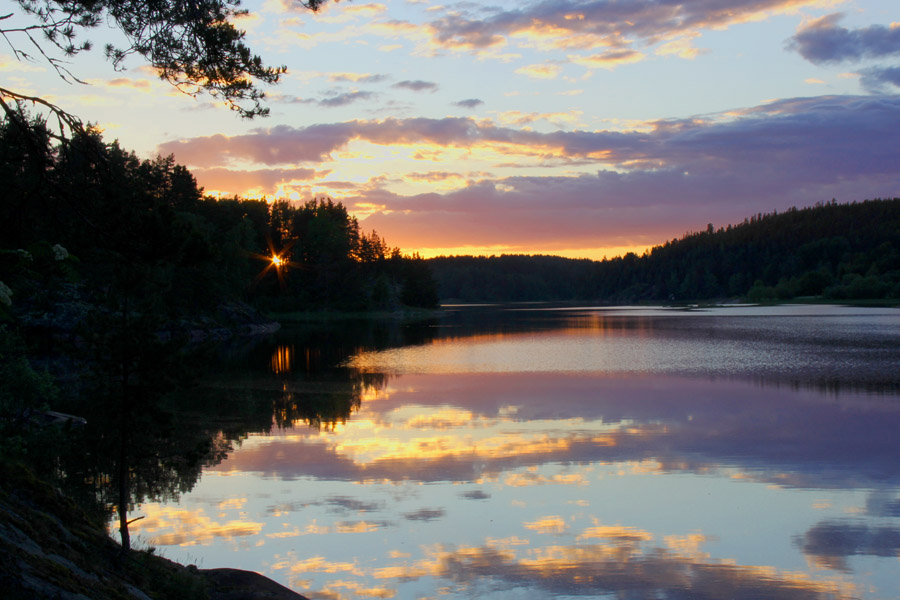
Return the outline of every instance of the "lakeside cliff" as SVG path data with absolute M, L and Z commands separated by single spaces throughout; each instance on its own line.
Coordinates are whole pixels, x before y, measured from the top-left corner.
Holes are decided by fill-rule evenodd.
M 151 551 L 135 550 L 123 553 L 122 548 L 107 535 L 102 524 L 94 522 L 75 502 L 35 476 L 24 467 L 13 463 L 0 462 L 0 587 L 6 600 L 32 600 L 36 598 L 58 598 L 68 600 L 145 600 L 153 599 L 194 600 L 235 600 L 239 599 L 306 600 L 302 596 L 257 573 L 232 569 L 198 569 L 194 566 L 185 566 L 155 555 Z

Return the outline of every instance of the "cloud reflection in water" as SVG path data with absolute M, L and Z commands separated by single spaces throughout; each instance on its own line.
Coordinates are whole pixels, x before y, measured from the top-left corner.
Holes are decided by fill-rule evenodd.
M 896 379 L 884 378 L 896 364 L 895 330 L 873 322 L 863 343 L 853 342 L 850 323 L 838 318 L 825 326 L 790 316 L 780 324 L 750 319 L 719 326 L 693 316 L 667 323 L 644 319 L 617 324 L 587 315 L 571 329 L 469 335 L 453 334 L 412 347 L 360 355 L 349 363 L 376 376 L 393 359 L 390 378 L 377 379 L 351 417 L 318 429 L 298 425 L 251 436 L 224 461 L 208 470 L 197 489 L 182 501 L 182 514 L 154 520 L 151 543 L 177 542 L 179 531 L 210 542 L 210 561 L 260 570 L 314 598 L 511 598 L 568 596 L 679 600 L 684 598 L 879 599 L 900 587 L 897 567 L 900 494 L 900 405 Z M 239 557 L 213 540 L 227 539 L 223 524 L 253 524 Z M 305 399 L 304 380 L 286 371 L 277 373 L 298 403 Z M 219 513 L 202 530 L 203 498 L 214 499 Z

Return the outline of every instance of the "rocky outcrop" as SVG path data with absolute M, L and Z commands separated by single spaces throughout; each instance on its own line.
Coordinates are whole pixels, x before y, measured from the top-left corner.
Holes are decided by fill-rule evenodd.
M 0 588 L 4 600 L 33 600 L 38 597 L 65 600 L 150 600 L 155 599 L 264 600 L 306 600 L 301 596 L 257 573 L 230 569 L 199 570 L 192 566 L 187 567 L 143 551 L 132 551 L 124 555 L 120 547 L 107 535 L 102 524 L 92 522 L 76 504 L 57 490 L 37 479 L 25 467 L 0 462 Z
M 206 579 L 211 600 L 296 600 L 304 598 L 291 590 L 255 572 L 224 568 L 222 569 L 212 569 L 199 571 Z

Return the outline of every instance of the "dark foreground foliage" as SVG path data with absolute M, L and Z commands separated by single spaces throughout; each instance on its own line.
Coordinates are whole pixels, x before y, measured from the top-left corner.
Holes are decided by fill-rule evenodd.
M 441 297 L 469 301 L 519 301 L 596 300 L 615 303 L 632 302 L 677 302 L 734 298 L 745 298 L 751 301 L 772 301 L 815 296 L 827 300 L 873 299 L 900 300 L 900 198 L 845 204 L 831 203 L 748 218 L 743 223 L 689 234 L 656 247 L 641 256 L 632 253 L 604 261 L 576 260 L 547 256 L 443 257 L 428 260 L 437 280 Z
M 23 465 L 0 459 L 0 589 L 7 600 L 29 600 L 35 598 L 90 598 L 94 600 L 133 600 L 137 598 L 164 598 L 174 600 L 223 600 L 237 598 L 247 599 L 304 600 L 301 596 L 257 574 L 229 569 L 200 570 L 195 567 L 186 567 L 157 556 L 147 550 L 124 553 L 106 534 L 102 524 L 92 519 L 73 501 L 37 478 Z

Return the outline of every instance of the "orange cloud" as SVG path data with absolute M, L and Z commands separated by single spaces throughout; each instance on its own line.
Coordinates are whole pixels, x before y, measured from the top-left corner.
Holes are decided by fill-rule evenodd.
M 570 473 L 558 474 L 548 477 L 534 473 L 513 473 L 505 478 L 503 482 L 505 486 L 512 487 L 521 487 L 552 484 L 561 485 L 588 485 L 587 479 L 583 473 Z
M 628 595 L 638 597 L 667 597 L 673 594 L 687 596 L 778 598 L 782 600 L 848 600 L 857 596 L 858 589 L 840 578 L 813 579 L 803 573 L 781 571 L 772 567 L 736 565 L 733 561 L 717 561 L 706 558 L 690 544 L 674 548 L 641 547 L 651 540 L 646 532 L 627 527 L 607 529 L 606 543 L 550 546 L 537 548 L 517 548 L 513 545 L 487 543 L 483 546 L 452 549 L 440 547 L 430 549 L 426 558 L 413 563 L 376 569 L 372 574 L 379 579 L 413 580 L 424 577 L 439 577 L 452 583 L 446 590 L 467 590 L 470 583 L 477 580 L 490 581 L 493 590 L 527 590 L 532 596 L 539 597 L 577 593 L 584 596 Z M 548 524 L 557 517 L 548 517 Z
M 151 87 L 151 82 L 145 79 L 138 80 L 127 78 L 115 78 L 104 83 L 110 87 L 121 87 L 140 90 L 141 91 L 149 91 Z
M 562 69 L 559 65 L 549 64 L 535 64 L 519 68 L 515 72 L 532 78 L 541 79 L 551 79 L 556 78 Z
M 295 553 L 291 552 L 287 556 L 283 558 L 276 556 L 277 561 L 270 568 L 275 571 L 284 571 L 291 574 L 308 573 L 327 573 L 331 574 L 340 573 L 351 573 L 355 575 L 364 575 L 363 571 L 359 568 L 355 562 L 335 562 L 326 560 L 323 556 L 316 556 L 304 559 L 297 559 Z
M 570 55 L 568 59 L 574 63 L 590 68 L 599 68 L 612 69 L 620 65 L 639 62 L 646 56 L 643 53 L 629 49 L 614 49 L 598 54 L 587 56 Z
M 213 168 L 196 168 L 191 170 L 199 185 L 209 192 L 221 192 L 225 195 L 231 195 L 238 192 L 232 190 L 239 190 L 241 195 L 261 194 L 266 195 L 274 195 L 286 186 L 291 186 L 303 182 L 318 181 L 328 176 L 329 170 L 318 171 L 310 168 L 286 169 L 266 169 L 244 170 L 217 167 Z
M 232 520 L 221 524 L 205 515 L 203 509 L 192 511 L 172 506 L 165 506 L 153 503 L 148 503 L 141 506 L 141 511 L 146 513 L 145 517 L 131 525 L 132 535 L 144 534 L 148 536 L 150 544 L 159 546 L 174 545 L 186 546 L 195 545 L 208 545 L 218 538 L 229 540 L 239 537 L 260 535 L 264 523 L 241 520 Z
M 543 534 L 561 534 L 568 530 L 568 526 L 562 518 L 558 516 L 548 516 L 533 522 L 527 522 L 523 524 L 525 528 L 530 529 Z
M 578 541 L 593 539 L 611 540 L 616 542 L 635 543 L 644 542 L 653 540 L 653 535 L 647 531 L 637 529 L 632 527 L 618 526 L 608 526 L 598 525 L 589 528 L 577 536 Z

